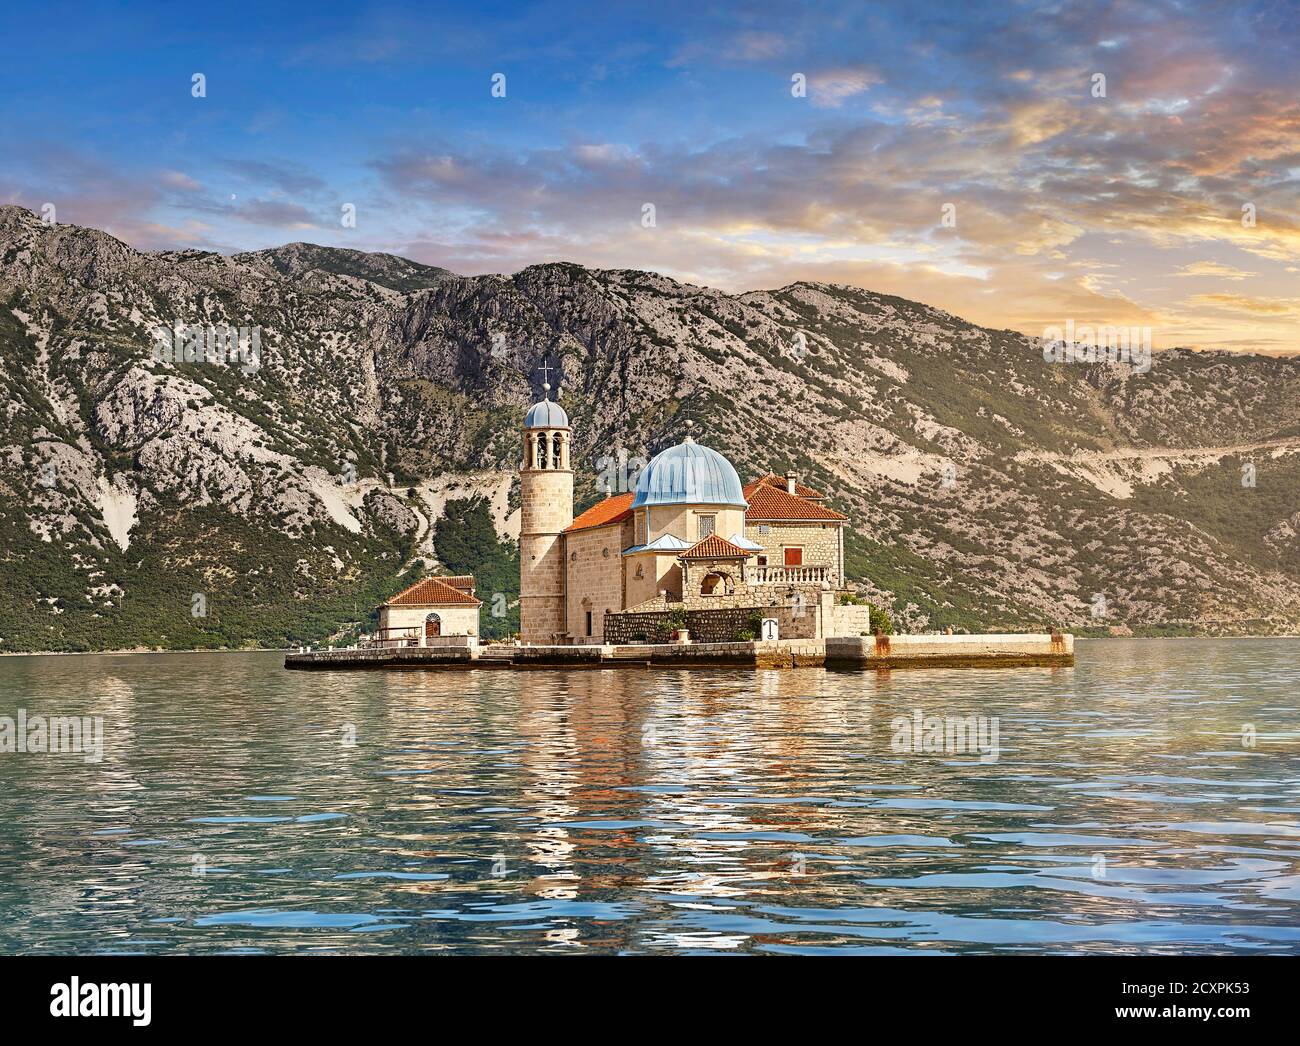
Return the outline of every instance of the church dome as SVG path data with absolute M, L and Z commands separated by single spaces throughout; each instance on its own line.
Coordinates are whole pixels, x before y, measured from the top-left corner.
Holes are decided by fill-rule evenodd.
M 662 505 L 691 504 L 722 505 L 746 508 L 746 503 L 738 475 L 728 460 L 716 451 L 697 444 L 689 436 L 684 442 L 660 452 L 642 470 L 638 479 L 632 508 Z
M 553 428 L 569 428 L 569 419 L 567 414 L 559 404 L 546 399 L 532 405 L 525 417 L 524 427 L 530 429 Z

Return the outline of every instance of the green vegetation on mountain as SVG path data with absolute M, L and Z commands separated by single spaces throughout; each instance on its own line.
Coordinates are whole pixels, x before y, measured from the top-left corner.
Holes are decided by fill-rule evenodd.
M 504 638 L 519 631 L 519 556 L 517 543 L 499 540 L 486 499 L 481 498 L 448 501 L 433 538 L 435 553 L 451 575 L 472 574 L 476 581 L 476 596 L 484 603 L 480 609 L 480 636 L 489 639 Z

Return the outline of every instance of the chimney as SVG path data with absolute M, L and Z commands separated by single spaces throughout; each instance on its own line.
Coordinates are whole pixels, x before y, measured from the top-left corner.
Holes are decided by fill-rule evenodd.
M 785 476 L 787 494 L 795 495 L 797 490 L 796 475 L 795 471 L 786 471 Z

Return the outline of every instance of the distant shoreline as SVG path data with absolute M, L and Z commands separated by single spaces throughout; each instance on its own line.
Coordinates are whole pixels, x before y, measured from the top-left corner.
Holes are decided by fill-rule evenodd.
M 208 649 L 193 648 L 169 650 L 137 648 L 79 651 L 0 651 L 0 657 L 91 656 L 157 655 L 180 654 L 219 654 L 288 653 L 297 650 L 297 646 L 280 648 L 230 648 Z M 1300 640 L 1300 633 L 1279 635 L 1186 636 L 1075 636 L 1076 642 L 1145 640 L 1152 641 L 1225 641 L 1258 640 Z
M 228 648 L 208 649 L 204 648 L 166 649 L 133 648 L 78 651 L 10 651 L 0 652 L 0 657 L 87 656 L 103 656 L 187 654 L 209 653 L 214 654 L 267 653 L 287 653 L 297 647 L 284 648 Z

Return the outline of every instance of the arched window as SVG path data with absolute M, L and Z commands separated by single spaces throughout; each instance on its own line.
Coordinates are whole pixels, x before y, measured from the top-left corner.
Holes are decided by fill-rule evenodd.
M 562 437 L 560 433 L 555 433 L 552 440 L 554 468 L 563 468 L 564 464 L 562 454 Z
M 712 571 L 706 574 L 701 584 L 700 594 L 704 596 L 717 595 L 729 595 L 734 593 L 734 583 L 730 575 L 724 571 Z
M 536 468 L 543 469 L 547 468 L 547 443 L 545 433 L 539 433 L 536 438 L 537 458 L 535 465 Z

